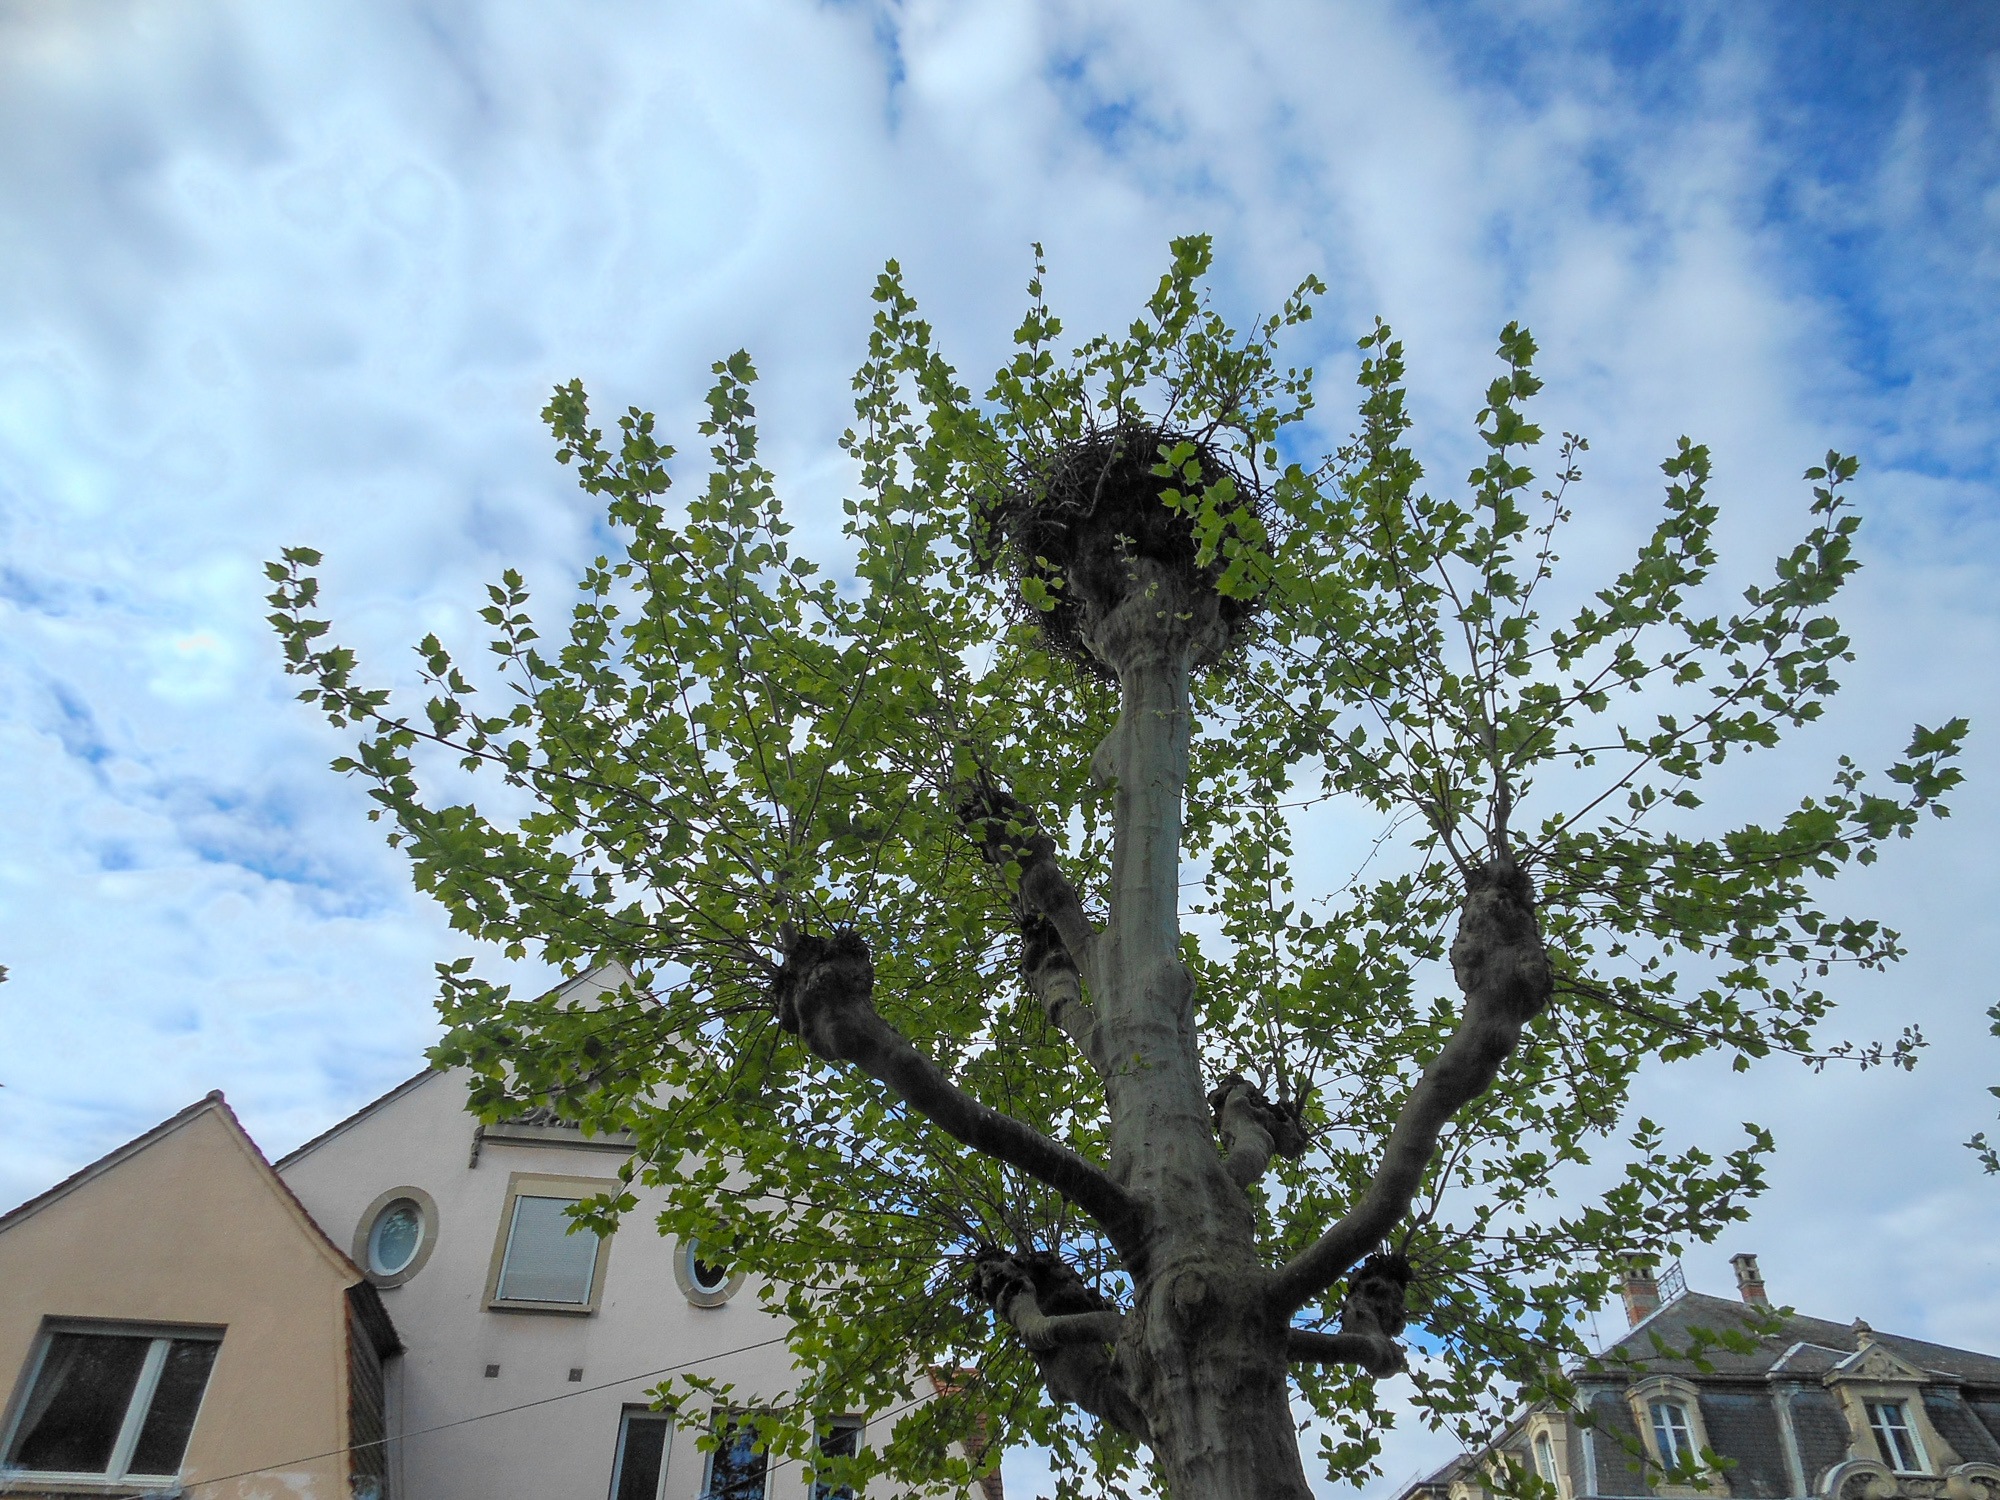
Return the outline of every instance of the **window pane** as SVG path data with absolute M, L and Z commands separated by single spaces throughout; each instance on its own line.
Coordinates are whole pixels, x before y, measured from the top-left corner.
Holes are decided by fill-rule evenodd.
M 852 1458 L 858 1454 L 862 1425 L 857 1418 L 839 1418 L 821 1430 L 818 1445 L 821 1454 L 842 1458 Z M 853 1490 L 845 1486 L 837 1487 L 816 1476 L 811 1500 L 853 1500 Z
M 627 1413 L 623 1419 L 617 1474 L 614 1479 L 613 1500 L 656 1500 L 664 1461 L 669 1423 L 667 1416 L 644 1413 Z
M 768 1454 L 756 1447 L 757 1435 L 754 1427 L 731 1419 L 722 1424 L 720 1443 L 712 1456 L 707 1500 L 765 1500 Z
M 52 1335 L 34 1388 L 24 1409 L 9 1462 L 24 1469 L 48 1472 L 97 1473 L 106 1472 L 135 1386 L 152 1341 L 149 1337 L 58 1332 Z
M 725 1287 L 730 1278 L 730 1273 L 726 1265 L 716 1261 L 702 1258 L 699 1242 L 690 1242 L 687 1251 L 689 1274 L 697 1289 L 704 1292 L 715 1292 Z
M 1893 1468 L 1904 1471 L 1920 1471 L 1923 1467 L 1916 1444 L 1914 1433 L 1910 1430 L 1902 1403 L 1867 1403 L 1869 1416 L 1884 1457 Z
M 1653 1402 L 1651 1408 L 1655 1439 L 1663 1463 L 1669 1466 L 1678 1466 L 1692 1454 L 1692 1444 L 1685 1411 L 1679 1404 L 1668 1402 Z
M 220 1346 L 213 1340 L 177 1339 L 172 1342 L 130 1463 L 129 1472 L 147 1475 L 174 1475 L 181 1466 L 209 1374 Z
M 385 1208 L 378 1216 L 370 1236 L 369 1251 L 370 1267 L 377 1275 L 395 1275 L 407 1267 L 414 1258 L 421 1244 L 423 1231 L 422 1211 L 410 1200 L 398 1200 Z
M 1534 1453 L 1537 1472 L 1539 1477 L 1546 1482 L 1555 1483 L 1557 1476 L 1555 1458 L 1551 1439 L 1545 1434 L 1539 1434 L 1534 1441 Z
M 599 1238 L 588 1232 L 568 1234 L 571 1221 L 564 1210 L 580 1199 L 533 1197 L 518 1196 L 498 1293 L 499 1299 L 575 1304 L 589 1303 Z

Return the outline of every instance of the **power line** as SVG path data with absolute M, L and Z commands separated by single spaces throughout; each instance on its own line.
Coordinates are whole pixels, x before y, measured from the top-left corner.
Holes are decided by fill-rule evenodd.
M 788 1336 L 781 1334 L 757 1343 L 708 1354 L 665 1367 L 545 1397 L 399 1434 L 395 1437 L 372 1440 L 269 1465 L 189 1482 L 182 1488 L 192 1490 L 258 1474 L 271 1473 L 347 1454 L 510 1414 L 680 1371 L 711 1360 L 719 1360 L 784 1342 Z M 153 1500 L 149 1495 L 136 1493 L 113 1496 L 108 1500 Z

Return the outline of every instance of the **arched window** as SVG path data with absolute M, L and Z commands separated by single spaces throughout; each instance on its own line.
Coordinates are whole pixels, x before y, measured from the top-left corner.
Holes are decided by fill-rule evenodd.
M 1655 1400 L 1650 1403 L 1650 1416 L 1656 1450 L 1663 1466 L 1677 1468 L 1693 1463 L 1694 1447 L 1686 1408 L 1676 1401 Z
M 1553 1485 L 1558 1484 L 1558 1468 L 1553 1442 L 1547 1432 L 1536 1434 L 1532 1445 L 1535 1468 L 1538 1476 L 1546 1483 Z

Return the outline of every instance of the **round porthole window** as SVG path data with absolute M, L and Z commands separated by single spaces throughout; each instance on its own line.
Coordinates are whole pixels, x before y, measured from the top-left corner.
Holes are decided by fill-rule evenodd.
M 738 1289 L 744 1278 L 743 1273 L 711 1253 L 706 1253 L 698 1240 L 690 1239 L 680 1242 L 674 1262 L 675 1277 L 687 1299 L 696 1306 L 711 1307 L 722 1305 Z
M 687 1249 L 689 1277 L 696 1289 L 705 1292 L 715 1292 L 726 1288 L 731 1274 L 726 1266 L 717 1261 L 704 1258 L 700 1244 L 696 1241 L 689 1244 Z
M 407 1269 L 421 1247 L 423 1236 L 422 1210 L 410 1199 L 396 1199 L 378 1213 L 370 1232 L 368 1248 L 368 1269 L 376 1275 L 394 1276 Z
M 435 1242 L 437 1218 L 435 1203 L 428 1194 L 414 1187 L 399 1187 L 380 1195 L 365 1211 L 357 1228 L 354 1257 L 374 1285 L 386 1287 L 399 1285 L 421 1270 Z

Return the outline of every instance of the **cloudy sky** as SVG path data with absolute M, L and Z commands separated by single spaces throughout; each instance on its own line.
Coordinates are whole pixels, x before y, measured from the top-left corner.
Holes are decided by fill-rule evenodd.
M 1213 232 L 1221 302 L 1247 318 L 1317 271 L 1332 291 L 1300 354 L 1327 368 L 1325 437 L 1338 438 L 1353 337 L 1379 312 L 1405 336 L 1432 474 L 1458 473 L 1498 326 L 1523 318 L 1544 344 L 1545 422 L 1593 440 L 1577 556 L 1595 558 L 1644 521 L 1659 461 L 1682 431 L 1714 446 L 1728 542 L 1761 560 L 1799 523 L 1799 471 L 1832 444 L 1862 455 L 1866 568 L 1844 612 L 1861 653 L 1837 711 L 1737 787 L 1747 806 L 1816 788 L 1840 750 L 1879 764 L 1917 721 L 1975 720 L 1958 814 L 1853 883 L 1853 901 L 1903 928 L 1911 956 L 1896 972 L 1846 984 L 1848 1029 L 1869 1037 L 1917 1020 L 1934 1043 L 1916 1076 L 1811 1076 L 1795 1066 L 1661 1076 L 1645 1103 L 1681 1135 L 1729 1144 L 1742 1118 L 1775 1125 L 1781 1154 L 1753 1224 L 1688 1261 L 1694 1285 L 1726 1292 L 1730 1251 L 1758 1251 L 1775 1296 L 1819 1315 L 2000 1351 L 2000 1189 L 1957 1144 L 1992 1115 L 2000 1045 L 1986 1036 L 2000 838 L 1996 603 L 2000 601 L 2000 12 L 1972 0 L 1759 0 L 1698 4 L 1358 0 L 635 4 L 49 4 L 0 2 L 0 964 L 0 1206 L 17 1201 L 216 1086 L 274 1156 L 414 1070 L 430 1036 L 431 963 L 461 950 L 325 762 L 340 748 L 278 673 L 259 564 L 289 542 L 321 547 L 336 616 L 385 677 L 426 629 L 469 640 L 481 583 L 511 563 L 558 596 L 588 547 L 590 518 L 535 419 L 552 383 L 581 375 L 605 410 L 644 402 L 685 440 L 710 360 L 743 346 L 759 361 L 766 442 L 808 535 L 826 535 L 847 473 L 835 445 L 880 263 L 896 256 L 963 370 L 990 369 L 1017 314 L 1032 240 L 1048 245 L 1052 296 L 1074 331 L 1123 322 L 1160 271 L 1171 234 Z M 1399 1433 L 1386 1460 L 1398 1481 L 1440 1449 Z

